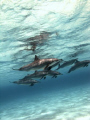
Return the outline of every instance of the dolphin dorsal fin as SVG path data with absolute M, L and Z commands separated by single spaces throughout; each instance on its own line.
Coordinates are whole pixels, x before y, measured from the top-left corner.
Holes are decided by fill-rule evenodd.
M 76 60 L 75 63 L 76 64 L 80 62 L 81 61 Z
M 40 60 L 37 56 L 36 54 L 35 57 L 34 61 L 39 60 Z

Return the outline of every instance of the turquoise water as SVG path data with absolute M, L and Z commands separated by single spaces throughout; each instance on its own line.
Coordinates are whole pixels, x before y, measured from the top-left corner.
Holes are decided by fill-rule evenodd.
M 58 78 L 52 78 L 51 76 L 47 76 L 46 79 L 35 79 L 41 81 L 33 86 L 24 85 L 20 85 L 9 82 L 12 82 L 21 79 L 28 74 L 34 73 L 34 71 L 23 71 L 13 70 L 12 67 L 17 69 L 34 61 L 35 54 L 41 59 L 48 58 L 55 58 L 62 59 L 66 61 L 73 59 L 77 59 L 80 61 L 86 60 L 90 60 L 90 6 L 89 8 L 90 3 L 89 0 L 57 0 L 46 0 L 48 1 L 42 0 L 43 1 L 37 0 L 38 1 L 26 0 L 12 1 L 2 0 L 0 3 L 0 120 L 90 120 L 90 64 L 86 67 L 82 67 L 73 71 L 68 73 L 69 70 L 74 64 L 68 66 L 57 70 L 59 72 L 63 74 L 56 77 Z M 57 66 L 51 70 L 57 69 Z

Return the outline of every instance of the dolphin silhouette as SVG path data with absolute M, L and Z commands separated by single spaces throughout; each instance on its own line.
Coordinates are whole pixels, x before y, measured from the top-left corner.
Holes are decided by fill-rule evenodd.
M 86 60 L 82 61 L 77 61 L 74 66 L 73 66 L 69 69 L 68 73 L 70 73 L 70 72 L 82 67 L 87 67 L 90 62 L 90 60 Z
M 34 84 L 40 82 L 32 79 L 24 80 L 26 79 L 22 80 L 24 79 L 12 82 L 13 83 L 19 84 L 22 85 L 28 85 L 33 86 Z
M 71 59 L 73 60 L 66 61 L 61 65 L 59 64 L 58 68 L 55 70 L 61 69 L 59 68 L 63 68 L 67 66 L 71 65 L 76 62 L 77 62 L 77 59 Z
M 31 79 L 35 78 L 33 79 L 38 78 L 42 79 L 42 78 L 46 79 L 46 76 L 50 75 L 48 76 L 53 76 L 53 77 L 58 75 L 62 75 L 62 74 L 56 71 L 46 70 L 42 70 L 44 71 L 36 71 L 32 74 L 29 74 L 20 80 L 25 81 Z
M 25 79 L 26 80 L 34 78 L 40 78 L 40 79 L 44 78 L 45 79 L 48 74 L 48 71 L 44 70 L 42 71 L 36 71 L 32 74 L 29 74 L 22 79 L 24 80 Z
M 48 75 L 56 78 L 58 75 L 64 75 L 62 73 L 55 71 L 49 70 L 48 73 Z
M 35 54 L 35 57 L 34 62 L 33 62 L 18 69 L 13 69 L 13 70 L 26 71 L 32 70 L 45 69 L 52 63 L 56 61 L 59 61 L 59 59 L 55 58 L 41 59 L 39 59 Z

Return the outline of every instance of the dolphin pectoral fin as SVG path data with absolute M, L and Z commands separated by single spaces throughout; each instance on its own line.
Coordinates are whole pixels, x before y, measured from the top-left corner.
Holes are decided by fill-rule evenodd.
M 86 63 L 84 67 L 88 67 L 88 63 L 87 65 Z
M 44 70 L 48 70 L 47 69 L 49 65 L 49 64 L 45 66 Z
M 56 77 L 54 76 L 53 74 L 52 78 Z
M 55 75 L 51 78 L 57 78 L 57 76 Z
M 46 78 L 46 76 L 42 76 L 40 80 L 44 78 L 45 80 Z
M 44 78 L 42 76 L 40 80 Z
M 35 83 L 31 83 L 30 86 L 33 86 L 34 84 Z
M 34 61 L 39 60 L 40 60 L 37 56 L 36 54 L 35 57 Z
M 43 78 L 46 79 L 46 77 Z
M 51 70 L 52 67 L 47 67 L 46 71 L 47 70 Z

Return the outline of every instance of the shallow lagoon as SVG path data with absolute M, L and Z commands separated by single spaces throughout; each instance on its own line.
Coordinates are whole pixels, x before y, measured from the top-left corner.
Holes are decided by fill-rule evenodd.
M 90 26 L 89 28 L 90 20 L 89 15 L 90 11 L 89 6 L 89 0 L 85 1 L 77 1 L 79 0 L 73 1 L 56 0 L 48 1 L 50 0 L 44 1 L 34 1 L 30 0 L 22 1 L 24 0 L 10 2 L 5 0 L 0 3 L 0 33 L 0 119 L 3 120 L 46 120 L 90 120 L 90 86 L 89 88 L 90 82 L 90 64 L 86 67 L 81 68 L 71 72 L 72 73 L 67 73 L 69 69 L 73 66 L 73 64 L 62 69 L 57 70 L 64 75 L 55 78 L 47 77 L 46 79 L 38 80 L 41 82 L 31 87 L 27 85 L 19 85 L 11 83 L 9 81 L 13 82 L 22 78 L 29 74 L 33 73 L 35 71 L 16 71 L 11 68 L 19 68 L 32 62 L 33 62 L 35 55 L 39 56 L 40 59 L 47 58 L 55 58 L 62 59 L 66 61 L 76 58 L 80 61 L 86 60 L 90 60 Z M 57 67 L 52 69 L 54 70 L 58 67 Z

